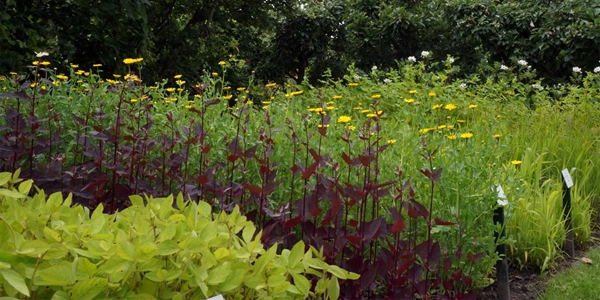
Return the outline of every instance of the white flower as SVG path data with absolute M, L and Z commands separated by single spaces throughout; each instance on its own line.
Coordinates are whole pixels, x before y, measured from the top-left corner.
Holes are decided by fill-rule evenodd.
M 453 63 L 455 62 L 455 59 L 451 57 L 448 59 L 448 63 L 452 64 Z
M 377 66 L 373 66 L 372 68 L 372 72 L 373 71 L 377 70 Z
M 422 57 L 425 58 L 429 57 L 430 56 L 430 52 L 428 51 L 422 51 L 421 54 Z
M 522 66 L 526 66 L 529 64 L 524 60 L 520 60 L 519 59 L 518 64 Z
M 387 78 L 386 78 L 382 81 L 385 81 L 383 82 L 387 84 L 392 82 L 392 80 Z
M 502 206 L 503 207 L 508 205 L 508 200 L 502 200 L 498 199 L 497 201 L 498 205 Z
M 574 73 L 581 73 L 581 68 L 579 67 L 573 67 L 572 70 Z
M 593 71 L 595 73 L 600 73 L 600 67 L 596 67 Z
M 409 56 L 408 59 L 408 61 L 415 62 L 416 62 L 416 58 L 413 56 Z
M 37 58 L 41 58 L 42 57 L 47 56 L 50 54 L 47 52 L 35 52 Z
M 360 80 L 361 78 L 361 76 L 357 75 L 355 75 L 354 78 L 356 80 Z
M 464 89 L 468 86 L 467 85 L 466 83 L 461 83 L 459 87 Z
M 507 70 L 510 68 L 506 67 L 508 66 L 502 65 L 500 67 L 501 70 Z
M 539 84 L 536 83 L 531 85 L 532 87 L 532 88 L 536 89 L 540 91 L 544 90 L 544 87 Z

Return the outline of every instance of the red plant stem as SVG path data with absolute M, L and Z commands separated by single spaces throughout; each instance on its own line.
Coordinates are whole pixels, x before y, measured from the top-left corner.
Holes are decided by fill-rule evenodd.
M 117 116 L 115 128 L 115 137 L 114 146 L 113 161 L 112 182 L 112 191 L 111 208 L 111 212 L 114 212 L 116 208 L 116 193 L 115 195 L 116 176 L 117 160 L 118 154 L 120 127 L 121 112 L 121 108 L 123 101 L 123 96 L 125 88 L 124 85 L 121 89 L 121 93 L 119 97 L 119 101 L 117 109 Z

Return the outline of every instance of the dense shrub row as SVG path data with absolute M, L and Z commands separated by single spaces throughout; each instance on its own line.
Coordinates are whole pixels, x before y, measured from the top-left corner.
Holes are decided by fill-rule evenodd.
M 600 3 L 592 0 L 558 1 L 437 0 L 385 1 L 371 0 L 315 1 L 240 1 L 224 0 L 198 3 L 190 0 L 151 2 L 143 0 L 108 0 L 99 5 L 90 0 L 57 4 L 46 0 L 8 1 L 6 9 L 0 13 L 0 74 L 19 70 L 28 64 L 33 51 L 50 50 L 53 54 L 53 64 L 63 73 L 70 62 L 88 69 L 94 64 L 103 64 L 106 74 L 125 71 L 118 58 L 132 56 L 145 57 L 145 78 L 151 82 L 183 73 L 188 78 L 199 77 L 205 69 L 216 69 L 219 61 L 226 57 L 238 59 L 240 72 L 231 72 L 226 75 L 228 81 L 242 85 L 253 69 L 258 79 L 282 82 L 290 76 L 299 82 L 308 77 L 313 85 L 326 74 L 338 79 L 344 75 L 346 66 L 353 63 L 366 72 L 373 66 L 395 68 L 397 61 L 427 51 L 433 51 L 436 61 L 452 55 L 460 69 L 454 76 L 464 77 L 470 74 L 490 75 L 489 65 L 494 63 L 507 64 L 513 59 L 528 61 L 543 79 L 555 83 L 568 79 L 574 66 L 588 72 L 595 68 L 600 54 Z

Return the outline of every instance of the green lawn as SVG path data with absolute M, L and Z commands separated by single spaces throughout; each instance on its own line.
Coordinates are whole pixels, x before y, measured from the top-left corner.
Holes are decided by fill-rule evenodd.
M 567 299 L 571 300 L 584 299 L 600 299 L 600 248 L 594 248 L 587 253 L 586 257 L 592 260 L 592 264 L 588 264 L 580 261 L 567 270 L 559 274 L 554 278 L 549 281 L 546 290 L 538 299 L 543 300 L 550 300 Z

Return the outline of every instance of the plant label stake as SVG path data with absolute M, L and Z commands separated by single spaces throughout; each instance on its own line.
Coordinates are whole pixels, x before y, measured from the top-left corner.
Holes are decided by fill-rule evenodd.
M 573 185 L 573 182 L 569 173 L 568 168 L 561 171 L 563 179 L 563 211 L 565 222 L 565 226 L 566 236 L 565 240 L 564 249 L 565 253 L 570 257 L 574 257 L 574 241 L 572 224 L 571 201 L 571 196 L 570 189 Z
M 497 244 L 496 251 L 501 259 L 497 261 L 495 265 L 496 269 L 497 285 L 497 299 L 502 300 L 510 300 L 510 293 L 507 262 L 506 257 L 506 245 L 502 243 L 503 244 Z M 506 196 L 500 184 L 495 187 L 498 196 L 497 201 L 498 206 L 494 211 L 493 220 L 495 225 L 499 224 L 501 228 L 500 232 L 496 231 L 494 233 L 496 244 L 500 238 L 504 238 L 505 234 L 504 225 L 504 208 L 508 203 Z

